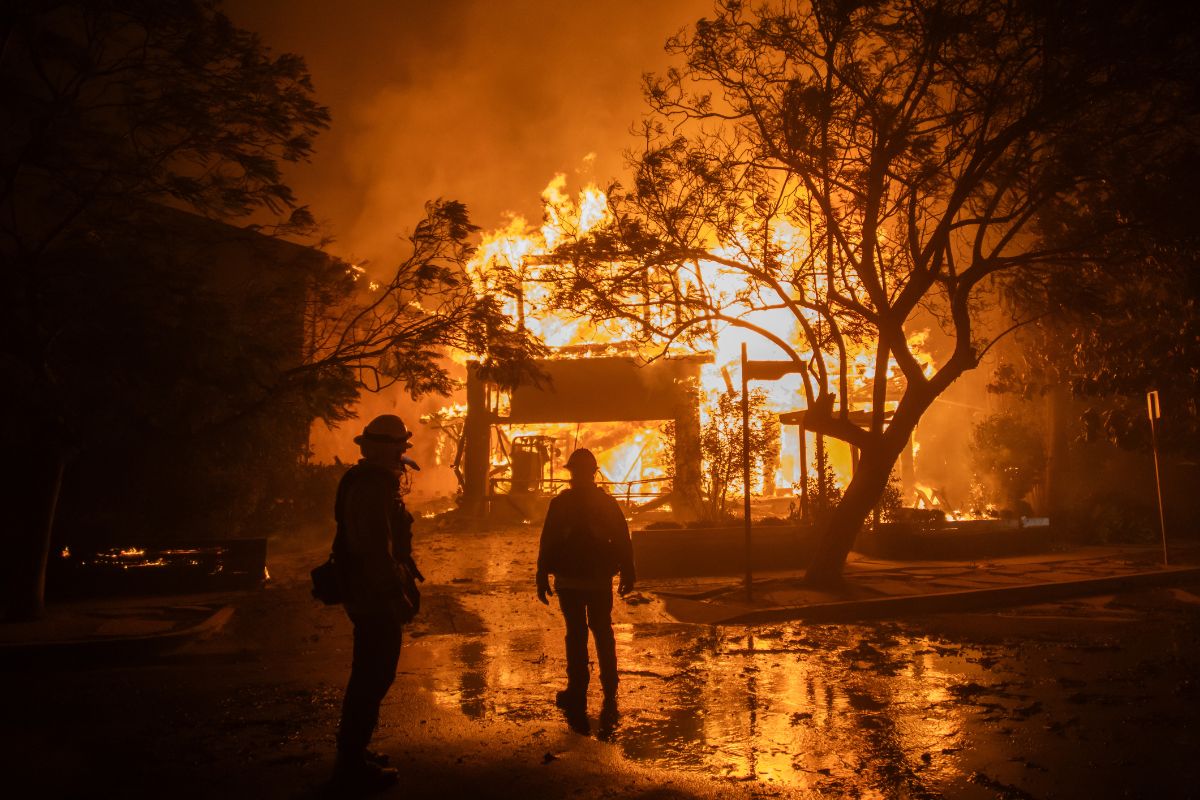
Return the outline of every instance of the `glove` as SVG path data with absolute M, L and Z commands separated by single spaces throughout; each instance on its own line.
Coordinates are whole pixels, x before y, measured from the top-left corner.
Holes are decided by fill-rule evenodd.
M 554 593 L 550 586 L 549 577 L 547 573 L 542 572 L 538 572 L 536 576 L 537 592 L 538 600 L 542 603 L 548 605 L 549 603 L 547 596 L 553 596 Z
M 635 577 L 631 574 L 627 575 L 623 573 L 620 577 L 618 585 L 618 593 L 621 597 L 632 591 L 635 584 Z

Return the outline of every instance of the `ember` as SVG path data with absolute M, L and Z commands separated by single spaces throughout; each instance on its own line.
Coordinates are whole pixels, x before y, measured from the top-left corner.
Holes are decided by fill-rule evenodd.
M 266 539 L 246 539 L 187 544 L 135 547 L 115 547 L 72 555 L 71 550 L 64 550 L 49 572 L 50 592 L 59 595 L 113 595 L 170 592 L 196 592 L 255 587 L 266 581 Z

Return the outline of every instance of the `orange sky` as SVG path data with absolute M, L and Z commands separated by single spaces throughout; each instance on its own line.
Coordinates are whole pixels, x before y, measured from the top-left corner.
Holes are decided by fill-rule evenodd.
M 293 169 L 288 178 L 337 241 L 330 249 L 344 257 L 388 267 L 402 249 L 397 238 L 416 224 L 426 200 L 441 197 L 466 202 L 475 222 L 487 229 L 499 226 L 507 210 L 540 219 L 540 192 L 557 171 L 603 183 L 623 173 L 623 151 L 635 144 L 628 131 L 643 111 L 640 84 L 642 72 L 663 70 L 670 62 L 662 47 L 668 36 L 712 11 L 712 0 L 596 0 L 574 4 L 555 0 L 346 0 L 333 4 L 311 0 L 229 0 L 224 9 L 240 26 L 260 32 L 271 49 L 301 53 L 310 65 L 319 99 L 333 110 L 333 128 L 318 139 L 314 163 Z M 587 170 L 583 157 L 594 152 L 595 163 Z

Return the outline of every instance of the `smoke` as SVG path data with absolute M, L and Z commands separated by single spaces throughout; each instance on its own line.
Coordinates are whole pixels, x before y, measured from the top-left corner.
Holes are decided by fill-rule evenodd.
M 333 110 L 333 129 L 319 139 L 313 163 L 294 169 L 288 177 L 299 195 L 329 227 L 335 254 L 386 269 L 404 250 L 401 235 L 419 221 L 425 201 L 441 197 L 466 202 L 476 223 L 488 229 L 498 226 L 509 211 L 539 219 L 541 190 L 556 173 L 588 168 L 600 183 L 622 175 L 625 150 L 634 145 L 629 129 L 642 113 L 641 73 L 666 69 L 665 39 L 713 10 L 711 0 L 668 0 L 652 3 L 624 0 L 568 4 L 550 0 L 451 0 L 434 4 L 417 0 L 346 0 L 333 6 L 312 0 L 238 0 L 225 8 L 237 24 L 259 32 L 272 50 L 299 52 L 309 63 L 318 97 Z
M 454 448 L 445 435 L 420 423 L 420 418 L 437 410 L 446 404 L 446 398 L 430 396 L 414 402 L 401 388 L 376 393 L 363 392 L 357 406 L 358 417 L 331 428 L 318 421 L 311 428 L 309 443 L 314 463 L 330 464 L 339 461 L 346 464 L 354 464 L 360 458 L 360 451 L 353 439 L 372 418 L 384 414 L 394 414 L 400 417 L 414 434 L 409 455 L 421 468 L 414 476 L 411 499 L 418 504 L 442 497 L 452 497 L 457 489 L 458 483 L 451 466 Z

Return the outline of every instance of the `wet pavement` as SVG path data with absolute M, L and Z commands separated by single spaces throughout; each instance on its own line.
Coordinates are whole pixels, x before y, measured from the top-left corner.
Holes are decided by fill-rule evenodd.
M 422 616 L 408 630 L 397 681 L 384 708 L 377 743 L 402 772 L 394 797 L 860 797 L 864 798 L 1191 797 L 1200 792 L 1199 731 L 1195 717 L 1200 691 L 1200 585 L 1148 588 L 993 612 L 942 614 L 868 623 L 717 626 L 676 621 L 661 598 L 645 589 L 616 604 L 615 615 L 622 684 L 620 719 L 601 719 L 596 688 L 590 706 L 590 736 L 570 731 L 551 700 L 565 672 L 559 614 L 537 603 L 532 591 L 536 528 L 496 531 L 419 530 L 416 547 L 427 581 Z M 15 796 L 322 797 L 332 762 L 332 739 L 349 659 L 350 629 L 340 610 L 321 607 L 307 595 L 307 574 L 328 544 L 311 538 L 273 543 L 268 589 L 225 596 L 235 613 L 219 631 L 165 653 L 3 664 L 9 687 L 0 708 L 0 746 L 6 773 L 36 791 Z

